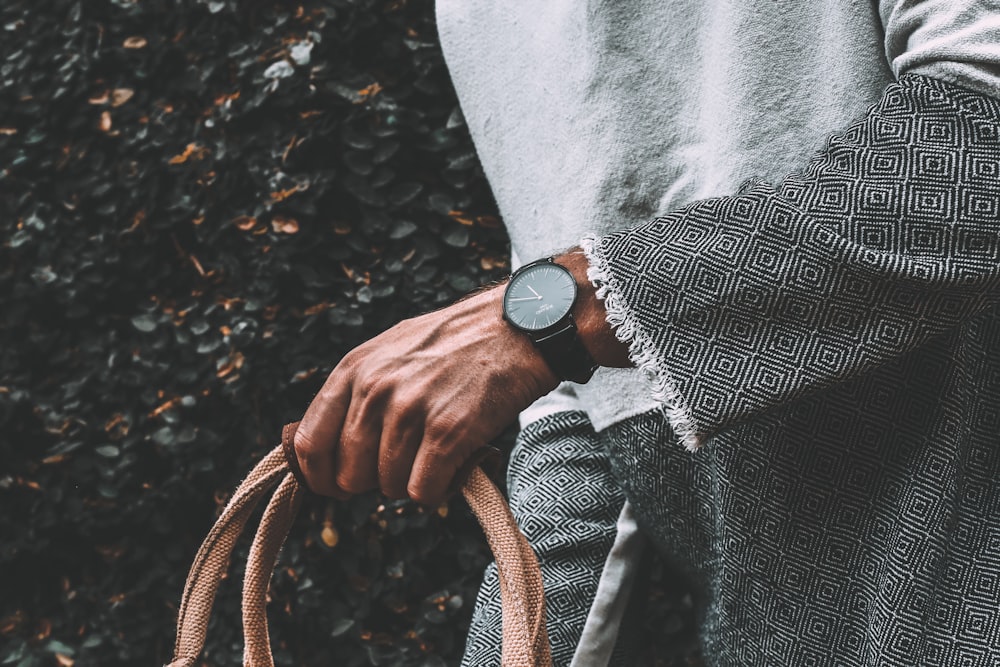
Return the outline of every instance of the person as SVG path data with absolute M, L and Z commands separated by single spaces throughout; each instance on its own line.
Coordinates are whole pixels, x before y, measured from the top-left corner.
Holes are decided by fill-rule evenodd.
M 554 256 L 578 288 L 558 353 L 516 323 L 518 297 L 540 317 L 548 292 L 504 298 L 505 286 L 485 290 L 442 310 L 403 322 L 344 357 L 308 408 L 294 442 L 303 472 L 313 490 L 337 496 L 374 489 L 430 505 L 440 503 L 462 465 L 519 415 L 522 426 L 508 472 L 512 508 L 541 560 L 548 596 L 548 624 L 556 665 L 628 664 L 623 611 L 646 540 L 695 585 L 700 650 L 707 665 L 988 665 L 1000 656 L 1000 7 L 986 0 L 908 0 L 739 3 L 728 0 L 552 3 L 438 0 L 436 12 L 443 50 L 469 129 L 511 238 L 516 263 Z M 475 610 L 464 664 L 499 664 L 499 627 L 495 572 L 488 571 Z

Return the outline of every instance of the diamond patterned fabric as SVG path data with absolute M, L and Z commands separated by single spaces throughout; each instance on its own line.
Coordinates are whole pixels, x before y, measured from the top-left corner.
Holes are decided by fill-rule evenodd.
M 774 186 L 751 182 L 733 197 L 703 201 L 637 228 L 592 241 L 590 252 L 610 315 L 632 346 L 633 358 L 651 372 L 667 410 L 622 421 L 600 434 L 611 450 L 613 469 L 647 534 L 699 585 L 703 650 L 707 665 L 995 665 L 1000 651 L 1000 195 L 1000 101 L 913 74 L 892 85 L 862 121 L 835 137 L 805 172 Z M 679 438 L 697 453 L 676 445 Z
M 1000 299 L 1000 101 L 912 74 L 891 87 L 863 121 L 831 139 L 829 149 L 813 160 L 807 173 L 788 178 L 777 188 L 758 182 L 747 183 L 737 196 L 700 201 L 674 214 L 591 242 L 592 273 L 601 283 L 610 313 L 633 343 L 633 357 L 658 375 L 659 389 L 674 410 L 674 426 L 693 449 L 712 433 L 783 402 L 870 370 L 974 320 Z
M 571 661 L 593 600 L 604 564 L 614 540 L 616 523 L 624 502 L 623 492 L 611 475 L 608 455 L 582 411 L 556 413 L 529 425 L 519 433 L 508 468 L 508 488 L 511 510 L 539 558 L 546 594 L 547 627 L 552 648 L 553 664 L 565 666 Z M 469 667 L 486 667 L 500 664 L 501 610 L 496 568 L 492 563 L 487 570 L 474 612 L 463 664 Z
M 679 574 L 697 582 L 702 653 L 706 665 L 996 665 L 1000 642 L 1000 101 L 934 80 L 910 74 L 891 86 L 863 120 L 833 139 L 807 170 L 776 186 L 750 182 L 735 196 L 704 201 L 636 228 L 592 240 L 587 251 L 618 333 L 632 344 L 633 359 L 649 371 L 666 408 L 622 421 L 595 435 L 582 416 L 555 415 L 523 431 L 509 469 L 512 506 L 540 554 L 546 585 L 554 588 L 549 621 L 557 664 L 567 664 L 590 604 L 625 492 L 644 531 Z M 477 605 L 464 665 L 497 664 L 499 619 L 489 572 Z

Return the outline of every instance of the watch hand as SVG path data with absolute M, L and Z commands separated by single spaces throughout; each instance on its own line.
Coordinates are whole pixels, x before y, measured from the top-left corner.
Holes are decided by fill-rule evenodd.
M 538 300 L 544 298 L 536 292 L 530 285 L 526 285 L 527 289 L 531 291 L 535 296 Z
M 540 300 L 543 297 L 539 296 L 534 297 L 527 297 L 509 298 L 508 301 L 511 302 Z

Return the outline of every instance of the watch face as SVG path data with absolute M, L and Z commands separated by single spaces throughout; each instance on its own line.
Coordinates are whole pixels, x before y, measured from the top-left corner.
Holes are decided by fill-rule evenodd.
M 504 298 L 504 311 L 508 319 L 514 326 L 527 331 L 537 331 L 550 327 L 569 313 L 576 297 L 576 284 L 571 273 L 559 265 L 546 262 L 526 268 L 514 276 L 508 286 Z

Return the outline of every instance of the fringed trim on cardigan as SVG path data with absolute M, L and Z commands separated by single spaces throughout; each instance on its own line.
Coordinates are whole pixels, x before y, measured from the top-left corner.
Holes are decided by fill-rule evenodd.
M 662 405 L 663 410 L 677 436 L 688 451 L 696 452 L 702 443 L 688 405 L 682 396 L 665 363 L 660 359 L 652 340 L 642 332 L 608 269 L 597 237 L 589 235 L 581 240 L 580 245 L 589 263 L 587 276 L 597 289 L 596 297 L 604 302 L 608 322 L 613 328 L 618 339 L 628 345 L 629 358 L 653 384 L 652 397 Z

